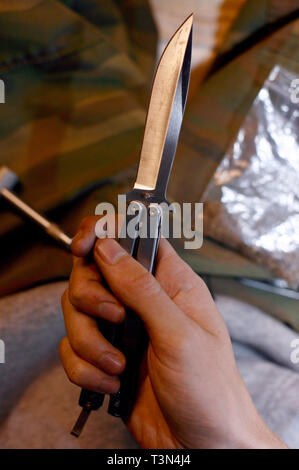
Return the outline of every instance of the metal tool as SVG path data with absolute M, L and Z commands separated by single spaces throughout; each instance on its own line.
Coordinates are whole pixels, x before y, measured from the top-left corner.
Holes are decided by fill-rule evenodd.
M 166 196 L 166 191 L 180 132 L 188 91 L 191 61 L 193 16 L 191 14 L 173 36 L 165 49 L 158 65 L 153 84 L 152 92 L 147 116 L 138 172 L 134 189 L 126 195 L 127 204 L 134 202 L 135 211 L 138 215 L 135 235 L 131 238 L 120 238 L 119 243 L 150 272 L 154 274 L 156 255 L 159 243 L 162 217 L 160 203 L 167 203 Z M 123 352 L 126 358 L 126 368 L 120 379 L 120 389 L 118 393 L 110 396 L 108 413 L 126 420 L 129 416 L 133 408 L 138 387 L 140 365 L 147 346 L 147 337 L 145 329 L 141 320 L 134 312 L 128 310 L 125 320 L 122 325 L 112 326 L 106 322 L 99 322 L 99 329 L 109 341 Z M 82 390 L 79 401 L 82 411 L 71 433 L 78 437 L 91 411 L 100 408 L 105 396 L 86 390 Z M 140 227 L 147 226 L 144 238 L 140 236 Z M 127 226 L 135 215 L 128 215 L 126 222 Z
M 39 226 L 52 238 L 60 243 L 68 250 L 70 250 L 72 239 L 66 234 L 54 223 L 50 221 L 31 207 L 10 191 L 19 181 L 18 176 L 7 167 L 4 166 L 0 168 L 0 195 L 22 214 Z
M 287 283 L 282 280 L 276 280 L 276 279 L 265 281 L 258 280 L 247 278 L 242 278 L 238 280 L 244 285 L 259 290 L 282 296 L 290 299 L 299 300 L 299 292 L 288 287 Z

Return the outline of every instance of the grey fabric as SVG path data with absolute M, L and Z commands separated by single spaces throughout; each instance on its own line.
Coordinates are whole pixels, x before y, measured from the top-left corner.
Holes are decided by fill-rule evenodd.
M 5 364 L 0 364 L 0 421 L 4 418 L 31 382 L 43 371 L 53 364 L 60 338 L 64 336 L 64 328 L 62 316 L 60 310 L 60 297 L 65 287 L 65 283 L 53 283 L 23 292 L 19 294 L 5 297 L 0 300 L 0 337 L 5 343 Z
M 299 338 L 299 334 L 283 324 L 254 307 L 243 302 L 227 297 L 219 296 L 216 301 L 217 305 L 223 316 L 229 330 L 239 370 L 258 410 L 269 427 L 291 448 L 299 448 L 299 363 L 295 364 L 291 361 L 292 341 Z
M 0 448 L 116 448 L 135 448 L 136 444 L 127 431 L 121 421 L 113 418 L 102 410 L 92 415 L 80 439 L 71 436 L 70 431 L 80 411 L 78 404 L 79 389 L 69 382 L 61 365 L 58 353 L 58 345 L 65 332 L 60 303 L 61 296 L 68 283 L 60 282 L 42 286 L 0 299 L 0 338 L 4 340 L 6 353 L 5 364 L 0 364 Z
M 120 420 L 108 416 L 104 409 L 92 414 L 89 423 L 80 439 L 73 438 L 69 433 L 79 410 L 77 403 L 79 391 L 75 386 L 68 382 L 59 360 L 57 349 L 59 341 L 65 333 L 60 305 L 60 297 L 67 283 L 61 282 L 38 287 L 0 300 L 0 338 L 6 342 L 6 364 L 0 364 L 0 448 L 136 448 L 136 444 Z M 239 369 L 258 409 L 267 423 L 290 447 L 299 448 L 299 396 L 297 392 L 299 385 L 299 365 L 292 364 L 290 357 L 292 340 L 297 338 L 297 334 L 284 325 L 251 306 L 227 297 L 217 297 L 217 304 L 228 326 L 231 335 Z

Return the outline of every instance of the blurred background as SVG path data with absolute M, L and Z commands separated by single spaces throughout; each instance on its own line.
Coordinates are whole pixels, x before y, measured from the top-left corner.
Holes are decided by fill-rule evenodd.
M 209 1 L 203 0 L 186 0 L 183 5 L 182 2 L 175 0 L 171 2 L 171 8 L 168 0 L 150 0 L 150 2 L 159 33 L 159 43 L 158 56 L 163 49 L 177 27 L 184 19 L 188 13 L 194 12 L 194 27 L 192 59 L 193 68 L 198 68 L 202 73 L 198 73 L 199 77 L 203 75 L 214 58 L 224 39 L 246 0 L 213 0 Z
M 204 243 L 200 250 L 184 250 L 182 240 L 173 240 L 176 250 L 208 284 L 216 300 L 225 296 L 231 300 L 222 301 L 223 311 L 242 353 L 244 344 L 251 348 L 250 360 L 255 360 L 258 351 L 278 364 L 291 368 L 289 357 L 290 336 L 299 331 L 298 287 L 299 271 L 299 223 L 298 104 L 291 101 L 290 86 L 299 76 L 299 0 L 2 0 L 0 4 L 0 78 L 5 84 L 5 103 L 0 105 L 0 338 L 5 340 L 7 359 L 0 376 L 0 446 L 7 448 L 24 447 L 103 447 L 102 436 L 107 437 L 105 445 L 111 448 L 134 447 L 135 443 L 103 414 L 97 415 L 79 445 L 68 437 L 77 401 L 77 392 L 66 380 L 57 356 L 57 345 L 64 332 L 60 300 L 73 263 L 67 246 L 83 217 L 93 214 L 98 202 L 117 202 L 117 196 L 128 191 L 135 178 L 154 69 L 166 43 L 190 13 L 194 12 L 193 57 L 190 90 L 181 134 L 168 191 L 169 200 L 180 202 L 205 202 Z M 43 217 L 44 230 L 14 206 L 13 195 L 18 196 Z M 274 429 L 281 430 L 281 414 L 265 413 Z M 269 408 L 272 412 L 284 401 L 285 389 L 275 403 L 271 402 L 274 388 L 269 390 Z M 259 369 L 262 373 L 247 377 L 251 385 L 262 376 L 272 377 L 272 369 Z M 263 412 L 263 393 L 254 396 Z M 279 344 L 280 328 L 284 328 L 285 345 Z M 4 174 L 13 196 L 4 192 Z M 63 244 L 56 241 L 66 233 Z M 260 323 L 262 311 L 267 317 Z M 268 346 L 276 342 L 274 351 Z M 57 224 L 48 226 L 48 219 Z
M 19 184 L 14 188 L 17 194 L 31 206 L 54 221 L 71 237 L 84 216 L 91 214 L 99 201 L 116 202 L 117 195 L 130 187 L 135 177 L 153 75 L 157 61 L 167 42 L 190 12 L 194 12 L 194 28 L 191 84 L 183 126 L 168 192 L 169 199 L 181 202 L 199 202 L 207 199 L 206 238 L 202 250 L 186 251 L 176 242 L 176 249 L 201 274 L 214 279 L 215 287 L 235 290 L 235 279 L 247 278 L 269 282 L 282 277 L 297 288 L 298 266 L 281 267 L 286 261 L 280 252 L 264 254 L 244 239 L 245 221 L 248 209 L 244 209 L 241 229 L 226 206 L 224 219 L 219 213 L 217 204 L 225 208 L 220 196 L 232 188 L 215 186 L 219 189 L 204 193 L 214 180 L 221 161 L 227 169 L 236 159 L 234 146 L 242 133 L 247 132 L 251 150 L 241 165 L 250 165 L 254 144 L 254 134 L 250 111 L 274 68 L 280 67 L 289 84 L 298 73 L 298 1 L 292 0 L 281 2 L 277 0 L 187 0 L 183 3 L 175 0 L 111 0 L 107 1 L 53 0 L 14 0 L 0 4 L 0 77 L 5 83 L 6 102 L 0 106 L 0 164 L 14 172 Z M 71 265 L 70 256 L 38 227 L 23 217 L 3 196 L 0 201 L 1 213 L 0 233 L 2 237 L 0 271 L 1 276 L 0 295 L 11 294 L 42 283 L 67 278 Z M 282 127 L 294 117 L 293 126 L 297 127 L 296 110 L 290 107 Z M 286 320 L 297 327 L 299 322 L 292 309 Z M 286 316 L 284 308 L 278 308 L 275 300 L 275 315 Z M 296 165 L 287 178 L 296 184 Z M 258 240 L 267 236 L 266 232 L 250 238 Z M 293 221 L 279 221 L 292 227 Z M 289 210 L 282 204 L 281 215 Z M 278 180 L 272 171 L 271 182 Z M 235 198 L 241 197 L 236 189 Z M 264 204 L 261 194 L 259 205 Z

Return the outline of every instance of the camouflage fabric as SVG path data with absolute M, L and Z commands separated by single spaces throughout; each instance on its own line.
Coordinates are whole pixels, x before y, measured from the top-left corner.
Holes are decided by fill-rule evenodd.
M 81 218 L 93 213 L 98 201 L 115 201 L 117 194 L 125 191 L 133 180 L 142 136 L 150 82 L 154 68 L 156 41 L 156 31 L 147 2 L 142 0 L 116 1 L 18 1 L 22 8 L 9 10 L 9 2 L 2 2 L 0 8 L 0 36 L 5 45 L 0 54 L 0 77 L 6 82 L 7 94 L 6 105 L 0 105 L 0 163 L 8 165 L 19 174 L 24 187 L 23 197 L 42 212 L 47 212 L 72 235 Z M 280 63 L 292 71 L 299 73 L 298 46 L 299 22 L 292 18 L 257 41 L 256 32 L 295 11 L 297 2 L 270 0 L 256 1 L 248 0 L 219 54 L 220 63 L 188 103 L 178 150 L 169 187 L 170 199 L 178 201 L 199 201 L 205 187 L 226 150 L 234 138 L 259 89 L 274 65 Z M 0 231 L 3 236 L 0 270 L 2 294 L 15 291 L 38 283 L 66 277 L 71 267 L 70 257 L 29 224 L 23 225 L 18 218 L 5 211 L 3 206 Z M 270 278 L 272 273 L 208 239 L 198 252 L 185 252 L 177 241 L 176 249 L 198 272 L 228 279 L 214 283 L 221 290 L 230 291 L 229 277 Z M 267 298 L 264 307 L 271 313 L 276 303 L 275 314 L 299 329 L 299 319 L 293 307 L 286 310 L 285 303 Z M 240 45 L 245 39 L 246 47 L 240 50 Z
M 156 47 L 155 29 L 146 1 L 135 1 L 127 2 L 136 14 L 128 25 L 116 1 L 101 1 L 61 2 L 54 0 L 41 1 L 19 2 L 19 9 L 10 11 L 8 6 L 0 6 L 0 31 L 2 48 L 0 54 L 0 76 L 6 85 L 6 103 L 0 107 L 0 163 L 8 166 L 19 174 L 24 187 L 24 197 L 38 209 L 44 211 L 55 208 L 60 204 L 71 199 L 83 190 L 124 168 L 136 161 L 145 118 L 145 109 L 142 103 L 142 95 L 147 95 L 149 82 L 153 72 Z M 15 219 L 6 214 L 2 219 L 0 233 L 2 234 L 15 227 Z
M 137 161 L 143 131 L 146 109 L 144 104 L 147 100 L 156 57 L 156 31 L 147 0 L 131 0 L 124 2 L 109 0 L 58 1 L 54 0 L 20 0 L 12 2 L 4 1 L 0 3 L 0 78 L 5 82 L 6 102 L 0 106 L 0 165 L 6 165 L 18 174 L 23 186 L 22 197 L 39 211 L 46 212 L 67 204 L 73 205 L 76 198 L 90 192 L 92 188 L 99 186 L 113 175 Z M 20 218 L 12 213 L 2 201 L 0 233 L 3 237 L 1 263 L 2 274 L 1 292 L 11 292 L 57 275 L 52 263 L 41 261 L 43 257 L 39 244 L 40 232 L 29 226 L 27 232 Z M 58 252 L 59 265 L 65 266 L 60 273 L 66 275 L 69 269 L 69 261 L 65 265 Z M 45 250 L 45 257 L 51 259 L 51 248 Z M 76 216 L 72 228 L 73 233 L 78 220 Z M 87 213 L 93 213 L 95 206 L 87 209 Z M 39 255 L 30 254 L 32 250 Z
M 298 2 L 292 1 L 283 4 L 271 1 L 247 2 L 221 50 L 209 77 L 188 105 L 170 186 L 170 192 L 172 200 L 200 201 L 205 188 L 218 165 L 237 133 L 257 94 L 275 64 L 280 64 L 295 73 L 299 74 L 299 52 L 298 48 L 299 36 Z M 238 254 L 210 240 L 205 240 L 203 246 L 199 251 L 185 252 L 180 241 L 176 241 L 176 249 L 197 272 L 212 277 L 214 293 L 227 294 L 251 303 L 291 325 L 295 329 L 299 330 L 298 301 L 246 287 L 237 282 L 232 278 L 247 277 L 262 279 L 270 279 L 273 275 L 262 266 L 257 266 Z M 258 31 L 278 19 L 287 18 L 283 25 L 259 38 Z M 245 38 L 244 47 L 239 48 Z
M 222 43 L 218 52 L 219 59 L 224 53 L 230 51 L 236 55 L 236 49 L 244 42 L 249 46 L 252 46 L 253 38 L 257 40 L 264 35 L 269 35 L 274 30 L 276 23 L 278 28 L 287 21 L 295 17 L 298 12 L 299 6 L 297 0 L 284 0 L 283 2 L 280 0 L 261 0 L 257 1 L 247 1 L 243 7 L 237 19 L 228 34 L 224 43 Z
M 177 154 L 175 159 L 170 188 L 171 195 L 176 200 L 199 201 L 202 194 L 211 177 L 230 144 L 234 139 L 246 115 L 265 80 L 274 66 L 280 64 L 289 70 L 297 74 L 299 73 L 299 20 L 294 20 L 265 39 L 254 44 L 250 49 L 236 57 L 208 79 L 201 87 L 197 94 L 188 103 Z M 195 178 L 195 174 L 200 175 Z M 194 184 L 189 183 L 194 180 Z
M 188 104 L 178 150 L 174 165 L 169 191 L 172 200 L 200 201 L 205 188 L 218 165 L 237 133 L 257 94 L 275 64 L 280 64 L 295 73 L 299 74 L 299 33 L 298 2 L 294 1 L 284 2 L 266 0 L 261 2 L 247 2 L 222 48 L 210 75 L 198 92 Z M 253 304 L 299 330 L 298 301 L 244 286 L 233 279 L 240 277 L 248 277 L 260 279 L 269 279 L 273 275 L 262 266 L 250 263 L 247 259 L 211 240 L 205 240 L 202 248 L 198 251 L 186 252 L 180 242 L 176 240 L 176 249 L 196 271 L 211 278 L 214 293 L 230 295 Z M 292 20 L 286 21 L 284 25 L 264 35 L 265 26 L 290 15 Z M 263 29 L 262 40 L 256 33 Z M 244 40 L 243 47 L 239 48 Z

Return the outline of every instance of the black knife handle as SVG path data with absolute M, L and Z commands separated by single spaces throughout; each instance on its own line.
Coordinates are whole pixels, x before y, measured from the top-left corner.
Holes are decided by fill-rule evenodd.
M 101 394 L 89 390 L 83 389 L 82 388 L 79 399 L 79 404 L 83 409 L 87 409 L 91 411 L 98 410 L 102 405 L 105 397 L 105 393 Z M 119 344 L 121 334 L 122 334 L 123 325 L 115 325 L 108 321 L 100 319 L 97 321 L 99 330 L 106 339 L 113 345 Z M 136 257 L 136 250 L 138 239 L 137 235 L 138 231 L 138 227 L 136 227 L 136 234 L 135 238 L 123 237 L 118 240 L 120 244 L 131 256 Z M 133 214 L 129 215 L 128 214 L 126 222 L 128 224 L 135 216 L 136 218 L 136 213 Z M 110 287 L 104 286 L 108 289 Z
M 146 331 L 142 321 L 133 311 L 127 310 L 124 322 L 120 325 L 114 325 L 107 321 L 99 320 L 98 325 L 99 329 L 103 335 L 110 343 L 123 352 L 126 358 L 126 369 L 120 377 L 121 384 L 119 392 L 110 396 L 108 409 L 108 413 L 112 415 L 126 420 L 129 416 L 134 405 L 139 383 L 139 375 L 141 363 L 147 348 L 148 340 Z M 136 226 L 136 234 L 135 238 L 126 237 L 119 240 L 120 245 L 146 269 L 150 272 L 154 273 L 156 257 L 160 237 L 161 221 L 162 217 L 159 209 L 157 205 L 153 203 L 153 207 L 143 207 L 139 214 L 141 220 L 146 223 L 146 237 L 141 239 L 138 235 L 139 226 Z M 82 389 L 79 400 L 79 405 L 86 409 L 93 410 L 97 410 L 102 406 L 105 395 Z M 127 217 L 127 223 L 136 216 L 135 214 Z
M 108 413 L 112 415 L 126 420 L 130 415 L 136 399 L 139 383 L 140 373 L 140 369 L 148 344 L 148 337 L 142 320 L 131 310 L 127 310 L 124 323 L 120 326 L 114 342 L 114 346 L 121 350 L 126 358 L 126 369 L 120 377 L 120 389 L 117 394 L 111 395 L 108 409 Z M 156 257 L 157 253 L 160 236 L 160 225 L 161 221 L 160 214 L 154 213 L 151 214 L 151 209 L 148 209 L 146 214 L 148 233 L 149 236 L 150 219 L 156 216 L 156 229 L 153 237 L 147 236 L 147 238 L 140 238 L 139 241 L 135 258 L 142 266 L 150 272 L 154 274 Z
M 108 408 L 108 413 L 114 416 L 121 417 L 124 421 L 129 417 L 133 408 L 136 398 L 139 385 L 140 369 L 148 343 L 148 337 L 143 323 L 139 316 L 131 310 L 127 310 L 124 323 L 120 327 L 119 333 L 115 339 L 114 346 L 121 350 L 126 359 L 126 369 L 120 377 L 120 388 L 118 393 L 111 395 Z M 149 272 L 154 273 L 157 252 L 160 238 L 161 224 L 161 218 L 160 209 L 155 207 L 148 207 L 145 215 L 146 229 L 146 238 L 139 238 L 138 244 L 134 258 Z M 152 219 L 152 232 L 150 233 Z

